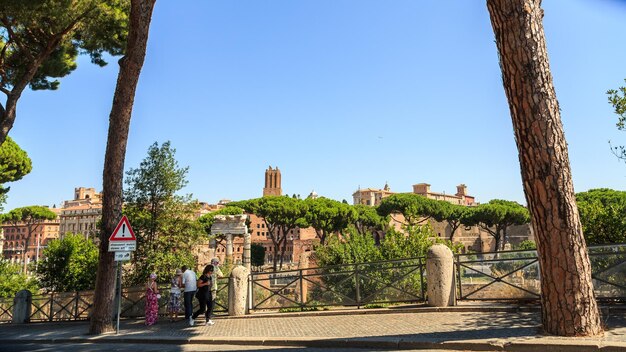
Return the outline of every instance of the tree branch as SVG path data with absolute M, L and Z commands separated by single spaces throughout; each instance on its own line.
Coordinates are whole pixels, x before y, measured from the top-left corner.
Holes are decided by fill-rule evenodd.
M 97 7 L 93 6 L 80 15 L 73 21 L 60 32 L 54 35 L 56 37 L 57 35 L 60 39 L 61 38 L 72 30 L 78 22 L 87 17 L 87 16 Z
M 30 61 L 34 60 L 34 58 L 30 52 L 19 39 L 19 36 L 16 35 L 12 28 L 12 24 L 7 17 L 3 17 L 1 18 L 0 19 L 0 23 L 1 23 L 5 26 L 8 35 L 9 41 L 13 40 L 16 44 L 24 53 L 28 58 Z

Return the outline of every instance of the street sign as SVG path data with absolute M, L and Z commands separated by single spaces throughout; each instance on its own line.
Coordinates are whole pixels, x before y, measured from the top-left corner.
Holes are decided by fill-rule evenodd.
M 123 216 L 122 218 L 109 238 L 109 251 L 120 252 L 127 252 L 136 250 L 136 238 L 131 226 L 126 216 Z
M 115 261 L 129 261 L 130 259 L 131 253 L 128 251 L 123 252 L 119 251 L 116 251 L 115 254 Z
M 137 241 L 134 233 L 126 216 L 123 216 L 122 218 L 109 238 L 109 241 Z
M 135 251 L 136 249 L 136 242 L 134 241 L 118 242 L 114 242 L 110 241 L 109 244 L 109 252 L 120 252 Z

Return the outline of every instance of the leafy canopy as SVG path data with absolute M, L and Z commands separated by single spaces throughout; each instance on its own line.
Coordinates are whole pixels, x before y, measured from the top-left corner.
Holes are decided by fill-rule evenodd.
M 390 260 L 421 257 L 425 256 L 429 248 L 435 244 L 443 244 L 449 247 L 453 252 L 457 253 L 462 249 L 462 244 L 453 245 L 450 241 L 443 240 L 437 237 L 429 225 L 419 226 L 404 226 L 404 233 L 390 228 L 378 247 L 375 242 L 373 236 L 369 233 L 363 235 L 353 230 L 348 230 L 340 237 L 332 237 L 326 245 L 316 247 L 316 256 L 321 267 L 342 264 L 363 263 L 386 260 Z
M 471 208 L 466 206 L 454 204 L 448 202 L 442 201 L 437 201 L 437 220 L 447 222 L 450 227 L 450 235 L 449 240 L 452 241 L 455 233 L 458 228 L 462 225 L 469 225 L 473 222 L 470 220 L 471 216 Z
M 5 183 L 19 180 L 32 171 L 32 163 L 26 152 L 22 149 L 9 137 L 0 145 L 0 204 L 4 203 L 4 199 L 10 188 L 4 186 Z
M 175 269 L 183 265 L 195 267 L 196 259 L 192 251 L 203 232 L 202 225 L 195 219 L 200 204 L 192 200 L 190 195 L 180 196 L 176 193 L 187 184 L 186 177 L 188 167 L 180 168 L 175 158 L 175 149 L 171 147 L 170 142 L 165 142 L 160 146 L 155 142 L 148 150 L 148 155 L 140 164 L 139 168 L 132 168 L 127 172 L 126 187 L 124 191 L 125 205 L 124 212 L 128 217 L 137 238 L 137 247 L 132 260 L 134 266 L 127 276 L 127 283 L 132 284 L 142 284 L 151 272 L 157 273 L 159 281 L 165 281 Z
M 18 292 L 25 289 L 30 291 L 34 294 L 38 292 L 39 289 L 35 280 L 22 273 L 19 265 L 10 263 L 8 260 L 0 259 L 0 297 L 13 297 Z
M 353 208 L 356 212 L 357 216 L 353 223 L 356 229 L 360 234 L 364 235 L 368 232 L 375 233 L 373 232 L 381 233 L 385 231 L 388 226 L 389 222 L 388 216 L 383 217 L 378 214 L 377 210 L 373 207 L 359 204 L 353 206 Z
M 6 214 L 3 215 L 3 220 L 13 223 L 13 224 L 22 223 L 28 226 L 30 226 L 44 222 L 46 220 L 54 220 L 57 215 L 47 207 L 41 206 L 29 206 L 13 209 Z
M 583 233 L 588 245 L 601 244 L 626 243 L 626 192 L 607 189 L 593 189 L 586 192 L 581 192 L 576 195 L 576 199 L 583 228 Z
M 475 207 L 468 208 L 468 212 L 465 216 L 466 225 L 477 225 L 489 233 L 496 240 L 496 250 L 502 249 L 506 241 L 506 236 L 508 228 L 514 225 L 522 225 L 530 222 L 530 215 L 527 208 L 513 201 L 494 199 L 485 204 L 481 204 Z
M 32 89 L 57 89 L 59 85 L 57 78 L 65 77 L 77 67 L 76 60 L 80 53 L 90 56 L 92 62 L 100 66 L 107 65 L 102 54 L 121 55 L 125 47 L 130 0 L 0 0 L 0 88 L 10 90 L 26 79 Z
M 140 164 L 139 168 L 131 168 L 126 174 L 126 178 L 125 182 L 127 186 L 124 192 L 124 200 L 136 205 L 150 207 L 151 211 L 158 211 L 163 201 L 175 196 L 176 192 L 180 190 L 187 185 L 186 176 L 190 167 L 180 168 L 175 157 L 176 150 L 172 147 L 170 142 L 166 141 L 160 147 L 157 141 L 149 147 L 147 156 Z
M 247 213 L 251 213 L 263 218 L 268 229 L 268 237 L 272 242 L 274 250 L 273 253 L 273 259 L 274 271 L 280 266 L 282 266 L 283 255 L 287 246 L 287 237 L 290 231 L 298 227 L 302 228 L 308 226 L 305 218 L 306 214 L 307 208 L 303 201 L 299 199 L 286 196 L 270 196 L 254 199 L 229 203 L 229 205 L 243 208 Z
M 607 91 L 608 99 L 609 103 L 614 107 L 614 113 L 618 116 L 618 120 L 616 124 L 617 129 L 621 131 L 626 130 L 626 87 L 620 87 L 617 89 L 612 89 Z M 626 161 L 626 149 L 622 146 L 611 146 L 612 150 L 615 155 L 620 159 Z
M 36 271 L 37 276 L 40 286 L 48 291 L 63 292 L 90 290 L 94 289 L 98 262 L 98 248 L 92 241 L 79 234 L 70 234 L 63 238 L 50 241 L 44 250 L 42 255 L 44 259 L 38 264 Z
M 440 214 L 436 211 L 438 208 L 437 201 L 428 198 L 421 195 L 401 193 L 399 194 L 394 194 L 383 199 L 377 209 L 378 213 L 382 216 L 388 216 L 394 213 L 399 213 L 403 215 L 406 221 L 407 225 L 416 225 L 426 220 L 431 217 L 438 218 Z
M 306 209 L 305 217 L 307 224 L 315 229 L 321 244 L 324 244 L 329 234 L 338 233 L 343 230 L 356 221 L 358 215 L 356 211 L 352 206 L 330 199 L 323 197 L 317 198 L 308 198 L 303 202 Z

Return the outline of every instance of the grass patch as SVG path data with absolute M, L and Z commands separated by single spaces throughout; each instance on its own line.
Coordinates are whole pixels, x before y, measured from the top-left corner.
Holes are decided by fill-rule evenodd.
M 297 307 L 283 308 L 279 309 L 279 312 L 282 313 L 301 312 L 312 311 L 316 311 L 320 310 L 319 308 L 314 306 L 315 307 L 302 307 L 304 308 Z
M 371 309 L 382 308 L 386 308 L 392 305 L 388 303 L 377 303 L 373 304 L 368 304 L 362 307 L 365 309 Z

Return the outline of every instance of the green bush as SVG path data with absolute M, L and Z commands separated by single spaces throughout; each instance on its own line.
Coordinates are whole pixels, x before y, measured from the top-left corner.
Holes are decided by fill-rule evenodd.
M 35 280 L 30 278 L 21 272 L 21 265 L 13 264 L 6 260 L 0 258 L 0 297 L 12 297 L 21 290 L 27 289 L 35 295 L 39 289 Z

